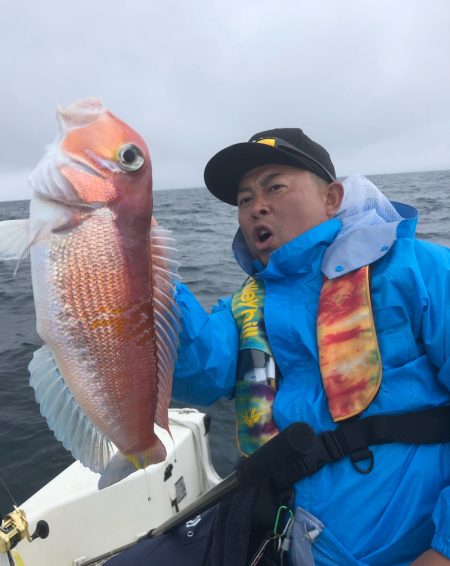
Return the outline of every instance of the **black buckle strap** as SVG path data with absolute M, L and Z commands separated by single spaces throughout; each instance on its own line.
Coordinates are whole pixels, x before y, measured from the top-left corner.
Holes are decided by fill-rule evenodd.
M 349 456 L 353 466 L 361 473 L 370 473 L 374 466 L 374 458 L 370 446 L 388 443 L 431 444 L 450 442 L 450 406 L 443 406 L 422 411 L 397 415 L 377 415 L 341 423 L 336 429 L 317 435 L 309 425 L 299 422 L 291 425 L 238 465 L 236 471 L 242 486 L 253 485 L 260 479 L 275 477 L 278 484 L 292 485 L 297 481 L 315 473 L 325 465 Z M 360 466 L 359 461 L 370 460 L 367 467 Z
M 374 466 L 374 455 L 371 449 L 364 449 L 355 452 L 349 455 L 353 468 L 360 473 L 365 475 L 369 474 L 372 470 Z M 369 460 L 369 464 L 365 469 L 358 463 L 365 460 Z
M 320 438 L 323 443 L 325 449 L 328 454 L 331 462 L 337 461 L 344 457 L 345 453 L 342 447 L 340 442 L 335 433 L 335 431 L 326 431 L 320 435 Z
M 327 431 L 318 436 L 323 445 L 328 458 L 322 458 L 317 470 L 327 463 L 336 462 L 348 455 L 355 470 L 363 474 L 367 474 L 371 472 L 374 466 L 374 457 L 373 452 L 366 447 L 357 448 L 353 450 L 353 446 L 350 448 L 351 452 L 345 450 L 342 445 L 338 434 L 334 431 Z M 369 460 L 368 466 L 364 468 L 357 463 L 365 460 Z

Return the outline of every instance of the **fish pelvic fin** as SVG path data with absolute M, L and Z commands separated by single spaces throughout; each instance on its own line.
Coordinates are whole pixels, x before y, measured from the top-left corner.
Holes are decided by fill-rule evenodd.
M 155 423 L 170 433 L 168 419 L 168 407 L 171 396 L 173 371 L 176 361 L 179 342 L 181 311 L 175 300 L 176 284 L 180 278 L 178 274 L 179 263 L 175 259 L 176 253 L 175 242 L 170 231 L 157 226 L 152 226 L 150 234 L 153 298 L 155 323 L 157 355 L 158 381 L 155 416 Z
M 16 219 L 14 220 L 7 220 L 0 222 L 0 260 L 17 260 L 18 262 L 14 274 L 15 275 L 21 260 L 28 255 L 30 245 L 29 240 L 29 219 Z
M 126 455 L 120 452 L 116 453 L 110 461 L 108 465 L 102 473 L 97 486 L 100 490 L 110 486 L 120 481 L 137 470 L 144 469 L 150 465 L 163 462 L 166 458 L 166 450 L 160 439 L 155 435 L 154 443 L 144 452 L 132 455 Z
M 35 352 L 29 366 L 30 376 L 30 385 L 34 388 L 36 399 L 40 406 L 41 414 L 46 418 L 49 428 L 53 431 L 55 436 L 74 457 L 94 472 L 102 472 L 107 466 L 114 451 L 113 444 L 92 422 L 80 407 L 67 386 L 58 368 L 52 352 L 46 345 Z

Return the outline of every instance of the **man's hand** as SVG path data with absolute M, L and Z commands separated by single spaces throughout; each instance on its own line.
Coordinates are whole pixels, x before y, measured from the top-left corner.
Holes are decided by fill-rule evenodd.
M 441 554 L 432 549 L 425 552 L 416 559 L 410 566 L 450 566 L 450 560 L 445 557 Z

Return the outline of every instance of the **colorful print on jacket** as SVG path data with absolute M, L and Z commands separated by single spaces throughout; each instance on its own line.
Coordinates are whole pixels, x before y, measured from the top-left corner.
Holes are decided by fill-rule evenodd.
M 249 278 L 239 290 L 232 297 L 232 312 L 240 332 L 239 356 L 235 398 L 237 437 L 239 449 L 245 455 L 249 455 L 276 435 L 278 431 L 273 420 L 273 403 L 275 396 L 275 375 L 268 376 L 264 362 L 259 368 L 252 367 L 252 352 L 257 351 L 261 352 L 263 360 L 271 357 L 271 351 L 266 336 L 263 316 L 264 298 L 264 286 L 263 282 Z M 249 367 L 242 367 L 245 363 L 245 359 Z

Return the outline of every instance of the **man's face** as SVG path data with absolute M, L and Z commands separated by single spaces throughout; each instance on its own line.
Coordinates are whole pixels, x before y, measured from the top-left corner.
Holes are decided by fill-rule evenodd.
M 238 197 L 238 220 L 246 243 L 252 255 L 266 265 L 272 252 L 290 240 L 332 217 L 335 213 L 342 198 L 340 193 L 339 203 L 335 203 L 330 206 L 329 187 L 337 183 L 328 184 L 318 182 L 309 171 L 285 165 L 272 164 L 255 168 L 244 175 L 239 182 Z

